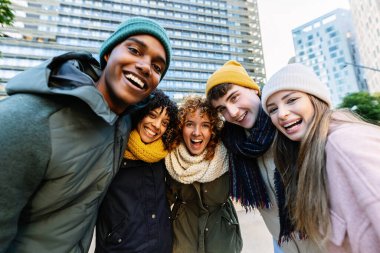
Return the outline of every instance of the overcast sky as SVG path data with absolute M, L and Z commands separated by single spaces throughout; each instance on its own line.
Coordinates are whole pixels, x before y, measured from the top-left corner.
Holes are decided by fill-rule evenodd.
M 288 60 L 294 55 L 294 50 L 291 30 L 327 13 L 338 8 L 350 9 L 348 0 L 258 0 L 258 5 L 260 22 L 263 46 L 267 80 L 278 70 L 287 64 Z

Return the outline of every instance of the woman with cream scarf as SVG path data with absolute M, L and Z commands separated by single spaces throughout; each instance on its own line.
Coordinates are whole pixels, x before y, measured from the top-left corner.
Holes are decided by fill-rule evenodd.
M 193 96 L 186 99 L 179 110 L 179 132 L 175 148 L 165 157 L 165 165 L 170 176 L 167 181 L 169 185 L 169 200 L 172 204 L 172 215 L 174 236 L 173 241 L 173 253 L 230 253 L 241 252 L 242 242 L 237 215 L 229 196 L 229 180 L 227 151 L 220 140 L 219 133 L 222 123 L 216 111 L 200 97 Z
M 116 252 L 135 253 L 139 252 L 150 253 L 170 253 L 172 249 L 172 231 L 170 221 L 170 213 L 169 204 L 166 197 L 165 170 L 164 159 L 175 136 L 174 129 L 177 125 L 177 117 L 178 109 L 174 102 L 160 90 L 156 90 L 147 107 L 137 112 L 132 116 L 134 128 L 130 135 L 122 163 L 118 172 L 112 182 L 100 208 L 96 230 L 96 252 Z

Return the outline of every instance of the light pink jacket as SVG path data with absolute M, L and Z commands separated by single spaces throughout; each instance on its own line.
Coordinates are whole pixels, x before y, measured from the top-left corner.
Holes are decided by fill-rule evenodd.
M 338 253 L 380 253 L 380 127 L 376 127 L 364 124 L 348 123 L 332 123 L 330 129 L 326 146 L 327 171 L 330 202 L 331 207 L 330 211 L 332 226 L 332 232 L 328 246 L 329 252 Z

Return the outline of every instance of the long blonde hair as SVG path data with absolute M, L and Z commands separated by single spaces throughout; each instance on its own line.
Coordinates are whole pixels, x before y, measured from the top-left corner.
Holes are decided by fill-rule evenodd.
M 296 230 L 307 235 L 311 239 L 317 242 L 323 241 L 328 234 L 330 227 L 329 202 L 327 184 L 325 149 L 330 120 L 332 112 L 326 103 L 313 96 L 309 95 L 314 108 L 314 116 L 309 128 L 304 138 L 300 143 L 291 141 L 279 131 L 275 141 L 275 163 L 283 178 L 286 192 L 286 206 L 288 209 Z
M 332 111 L 326 103 L 314 96 L 308 95 L 314 108 L 314 116 L 305 137 L 301 142 L 294 142 L 278 131 L 275 141 L 275 163 L 281 174 L 284 183 L 286 194 L 286 206 L 296 230 L 306 235 L 317 244 L 322 245 L 327 241 L 331 228 L 329 208 L 329 200 L 326 165 L 325 147 L 326 145 L 330 122 L 345 122 L 369 124 L 357 115 L 347 110 Z

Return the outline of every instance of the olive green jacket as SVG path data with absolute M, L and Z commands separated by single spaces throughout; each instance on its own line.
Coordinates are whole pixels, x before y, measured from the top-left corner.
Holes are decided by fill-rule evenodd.
M 195 182 L 191 184 L 183 184 L 176 181 L 172 178 L 168 179 L 169 187 L 169 199 L 174 204 L 172 208 L 172 215 L 174 236 L 173 245 L 173 253 L 237 253 L 242 251 L 242 239 L 237 215 L 234 207 L 229 197 L 229 173 L 225 174 L 211 182 L 205 183 L 201 183 Z

